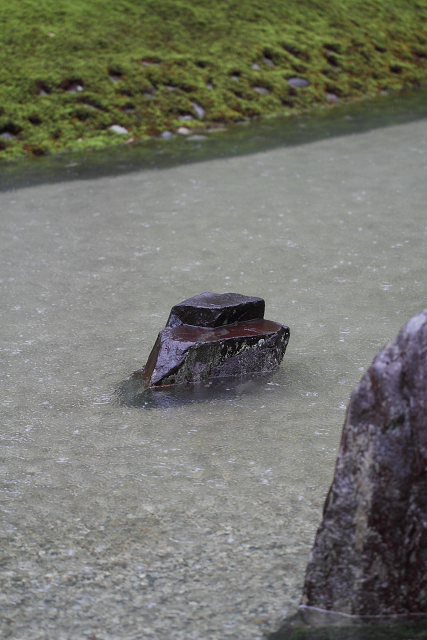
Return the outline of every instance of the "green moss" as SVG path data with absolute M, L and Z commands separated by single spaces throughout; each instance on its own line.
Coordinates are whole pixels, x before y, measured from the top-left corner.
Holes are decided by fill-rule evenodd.
M 201 128 L 216 123 L 289 113 L 329 105 L 327 94 L 333 94 L 341 100 L 353 100 L 384 91 L 394 91 L 427 82 L 427 0 L 218 0 L 214 3 L 207 0 L 11 0 L 0 7 L 0 134 L 10 134 L 0 138 L 0 158 L 13 158 L 28 154 L 43 154 L 78 148 L 95 148 L 120 143 L 127 139 L 142 140 L 183 125 L 179 117 L 192 115 L 195 120 L 185 121 L 186 126 Z M 305 88 L 292 88 L 287 81 L 291 77 L 303 77 L 311 84 Z M 129 130 L 129 136 L 121 136 L 108 129 L 115 123 Z M 195 117 L 194 102 L 205 110 L 204 118 Z

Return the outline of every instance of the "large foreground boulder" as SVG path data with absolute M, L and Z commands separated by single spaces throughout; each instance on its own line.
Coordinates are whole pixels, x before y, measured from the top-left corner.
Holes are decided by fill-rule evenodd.
M 289 339 L 290 332 L 287 326 L 263 319 L 265 304 L 264 299 L 229 293 L 224 294 L 204 293 L 179 303 L 172 308 L 166 327 L 160 332 L 144 368 L 134 374 L 144 381 L 146 386 L 151 388 L 190 383 L 198 383 L 225 377 L 238 377 L 254 373 L 265 373 L 275 371 L 283 358 Z
M 427 614 L 427 310 L 412 318 L 401 330 L 395 339 L 380 351 L 358 385 L 353 391 L 347 412 L 333 481 L 325 503 L 323 521 L 318 531 L 308 565 L 301 606 L 362 616 Z

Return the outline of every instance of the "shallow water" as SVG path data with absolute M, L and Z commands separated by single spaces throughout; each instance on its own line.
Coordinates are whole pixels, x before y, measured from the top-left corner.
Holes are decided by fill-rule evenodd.
M 2 376 L 4 504 L 2 578 L 3 635 L 12 638 L 98 639 L 174 638 L 186 640 L 260 638 L 298 605 L 306 563 L 331 479 L 348 396 L 380 347 L 393 337 L 405 321 L 425 307 L 427 120 L 420 120 L 350 136 L 333 137 L 303 145 L 279 147 L 234 158 L 219 158 L 154 170 L 144 169 L 112 177 L 86 178 L 31 186 L 1 193 Z M 173 303 L 204 291 L 232 291 L 266 298 L 266 318 L 291 326 L 291 340 L 280 370 L 270 379 L 227 386 L 218 393 L 189 402 L 127 407 L 117 401 L 117 391 L 127 377 L 144 363 Z

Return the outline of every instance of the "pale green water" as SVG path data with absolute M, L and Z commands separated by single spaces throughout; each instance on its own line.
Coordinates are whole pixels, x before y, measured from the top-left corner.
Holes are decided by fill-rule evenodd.
M 178 638 L 183 640 L 260 638 L 298 604 L 306 561 L 332 475 L 345 409 L 351 390 L 380 347 L 414 314 L 426 307 L 425 280 L 427 142 L 426 119 L 351 136 L 340 137 L 238 157 L 105 177 L 29 187 L 1 193 L 2 379 L 2 469 L 5 477 L 3 538 L 4 548 L 2 601 L 5 637 L 72 639 Z M 290 325 L 292 338 L 279 372 L 247 394 L 244 389 L 203 402 L 149 410 L 115 405 L 115 388 L 134 370 L 142 366 L 174 303 L 206 290 L 264 296 L 267 318 Z

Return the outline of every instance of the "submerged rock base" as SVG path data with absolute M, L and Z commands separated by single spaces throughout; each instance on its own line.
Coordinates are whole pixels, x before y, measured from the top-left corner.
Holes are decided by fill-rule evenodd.
M 395 339 L 380 351 L 352 394 L 346 417 L 333 481 L 325 503 L 323 521 L 318 531 L 307 569 L 301 605 L 358 616 L 409 616 L 427 613 L 427 310 L 412 318 L 401 330 Z
M 427 616 L 417 616 L 412 619 L 399 617 L 377 618 L 366 618 L 349 616 L 309 608 L 301 607 L 297 614 L 285 621 L 280 630 L 269 635 L 266 640 L 411 640 L 416 638 L 419 640 L 427 638 Z
M 243 397 L 247 398 L 253 394 L 259 394 L 260 388 L 270 382 L 275 373 L 274 372 L 261 374 L 256 373 L 234 378 L 220 378 L 212 379 L 207 382 L 146 388 L 144 381 L 138 373 L 132 374 L 116 388 L 115 401 L 121 406 L 142 408 L 146 410 L 184 406 L 192 404 L 200 404 L 211 400 L 224 401 L 237 400 Z
M 204 293 L 187 300 L 173 307 L 166 327 L 160 332 L 146 364 L 144 368 L 134 374 L 143 379 L 147 388 L 205 382 L 216 378 L 244 376 L 253 373 L 266 373 L 274 371 L 279 365 L 285 353 L 290 334 L 289 328 L 278 323 L 263 319 L 265 304 L 263 299 L 229 293 L 225 294 Z

